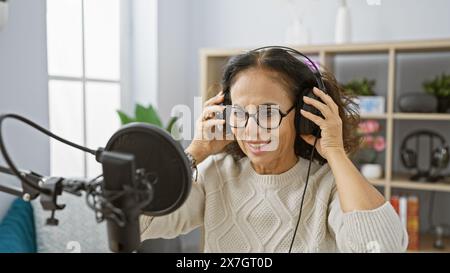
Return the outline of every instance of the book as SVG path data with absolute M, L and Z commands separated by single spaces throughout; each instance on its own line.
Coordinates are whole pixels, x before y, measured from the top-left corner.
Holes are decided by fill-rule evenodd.
M 399 213 L 400 219 L 405 228 L 407 228 L 407 197 L 403 195 L 399 197 Z
M 399 196 L 395 195 L 393 196 L 391 196 L 390 202 L 393 207 L 397 213 L 398 215 L 399 213 Z
M 409 196 L 407 200 L 407 230 L 409 238 L 408 250 L 419 250 L 420 245 L 419 220 L 419 200 L 417 196 Z

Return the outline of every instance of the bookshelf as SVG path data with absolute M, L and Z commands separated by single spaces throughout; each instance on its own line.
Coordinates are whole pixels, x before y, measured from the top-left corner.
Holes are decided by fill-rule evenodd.
M 450 114 L 432 113 L 398 113 L 395 106 L 397 97 L 400 93 L 398 89 L 399 73 L 400 68 L 398 64 L 399 56 L 406 54 L 421 54 L 450 53 L 450 39 L 437 40 L 411 41 L 383 43 L 365 43 L 334 45 L 291 46 L 316 60 L 329 71 L 336 73 L 335 68 L 335 60 L 341 56 L 382 56 L 386 63 L 386 86 L 382 87 L 386 103 L 385 107 L 386 113 L 379 115 L 362 115 L 361 119 L 376 119 L 383 123 L 385 129 L 386 147 L 384 161 L 384 178 L 370 181 L 376 186 L 383 188 L 385 197 L 389 201 L 393 189 L 400 189 L 424 191 L 433 191 L 450 193 L 450 178 L 438 183 L 416 182 L 408 180 L 407 176 L 394 171 L 394 160 L 398 160 L 394 153 L 395 130 L 399 123 L 411 121 L 428 121 L 445 123 L 450 121 Z M 228 59 L 233 56 L 241 53 L 251 48 L 244 48 L 223 49 L 218 48 L 205 48 L 200 50 L 200 96 L 205 100 L 215 95 L 212 87 L 220 83 L 221 72 Z M 430 244 L 429 249 L 424 247 L 423 251 L 433 251 Z

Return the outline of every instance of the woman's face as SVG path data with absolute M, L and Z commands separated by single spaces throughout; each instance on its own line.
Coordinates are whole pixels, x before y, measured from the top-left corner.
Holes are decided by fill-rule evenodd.
M 264 129 L 258 126 L 256 120 L 250 117 L 245 128 L 233 128 L 233 132 L 241 149 L 248 157 L 255 167 L 259 168 L 263 172 L 275 171 L 279 169 L 283 169 L 283 165 L 291 164 L 293 160 L 297 160 L 294 149 L 295 136 L 296 132 L 294 123 L 295 109 L 282 119 L 278 128 L 274 129 Z M 286 86 L 281 83 L 279 75 L 274 72 L 262 69 L 254 68 L 240 72 L 237 76 L 234 83 L 231 87 L 230 93 L 233 106 L 241 107 L 247 111 L 250 115 L 255 113 L 259 105 L 270 105 L 269 107 L 279 108 L 282 113 L 286 113 L 293 105 L 294 101 Z

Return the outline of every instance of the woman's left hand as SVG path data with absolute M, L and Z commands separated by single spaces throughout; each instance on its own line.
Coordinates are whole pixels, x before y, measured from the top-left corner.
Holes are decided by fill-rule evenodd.
M 331 97 L 321 90 L 314 87 L 313 91 L 316 96 L 320 98 L 323 102 L 315 99 L 304 96 L 303 99 L 305 103 L 311 105 L 319 110 L 322 114 L 324 118 L 320 117 L 302 109 L 301 114 L 306 118 L 310 120 L 320 127 L 321 131 L 321 138 L 317 140 L 316 149 L 321 156 L 326 159 L 333 152 L 345 152 L 343 142 L 342 121 L 339 115 L 339 111 L 338 107 Z M 311 145 L 314 145 L 315 137 L 312 135 L 300 135 L 304 140 Z

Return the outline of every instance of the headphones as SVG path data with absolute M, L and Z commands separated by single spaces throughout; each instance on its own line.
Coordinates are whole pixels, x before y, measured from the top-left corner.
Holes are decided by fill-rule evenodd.
M 450 151 L 448 146 L 443 136 L 433 131 L 427 130 L 419 130 L 411 133 L 406 136 L 403 140 L 401 147 L 401 160 L 404 166 L 409 169 L 414 169 L 418 172 L 410 178 L 413 180 L 425 179 L 428 181 L 435 182 L 443 177 L 438 174 L 432 173 L 434 170 L 438 172 L 448 166 L 450 159 Z M 428 137 L 430 141 L 430 165 L 427 171 L 423 171 L 419 170 L 418 161 L 420 150 L 419 139 L 424 136 Z M 415 149 L 411 149 L 407 147 L 408 142 L 413 139 L 414 137 L 416 141 L 416 145 Z M 440 146 L 433 148 L 433 140 L 437 138 L 440 142 Z
M 320 128 L 313 122 L 301 116 L 300 109 L 310 112 L 315 115 L 323 117 L 320 111 L 314 107 L 303 102 L 303 96 L 305 96 L 321 101 L 313 92 L 312 87 L 301 91 L 295 102 L 295 126 L 297 135 L 304 134 L 308 135 L 309 134 L 313 135 L 317 138 L 320 138 Z M 282 50 L 289 53 L 306 67 L 307 67 L 314 77 L 315 81 L 315 85 L 313 85 L 326 93 L 326 87 L 319 69 L 313 61 L 303 53 L 291 48 L 283 46 L 266 46 L 251 50 L 244 54 L 250 55 L 254 53 L 273 49 L 278 50 Z M 224 100 L 222 105 L 231 105 L 230 90 L 224 90 Z M 231 132 L 231 129 L 228 124 L 228 119 L 226 125 L 226 130 L 227 134 Z M 306 63 L 297 58 L 298 57 L 304 58 L 309 63 Z M 225 109 L 222 116 L 227 118 L 226 111 Z
M 321 134 L 319 126 L 318 126 L 311 121 L 301 116 L 300 109 L 303 109 L 323 118 L 323 116 L 319 110 L 314 107 L 303 102 L 303 96 L 305 96 L 321 101 L 313 92 L 312 87 L 307 89 L 302 90 L 296 99 L 295 104 L 295 125 L 297 136 L 295 137 L 299 138 L 301 134 L 310 134 L 316 137 L 314 144 L 312 148 L 310 158 L 305 184 L 302 195 L 297 221 L 290 245 L 289 249 L 289 253 L 291 253 L 301 217 L 305 194 L 308 185 L 311 167 L 314 155 L 316 143 Z M 251 50 L 245 54 L 249 55 L 258 52 L 268 50 L 282 50 L 289 53 L 297 60 L 303 64 L 313 74 L 315 81 L 315 86 L 317 87 L 326 93 L 326 88 L 321 74 L 317 66 L 312 60 L 302 53 L 292 48 L 281 46 L 266 46 Z M 231 105 L 230 90 L 224 90 L 224 101 L 221 105 Z M 228 120 L 228 115 L 226 115 L 227 110 L 226 109 L 220 114 L 222 119 L 226 118 L 226 133 L 232 132 Z M 304 63 L 296 57 L 302 57 L 309 63 Z M 311 66 L 315 69 L 314 70 L 310 68 Z

